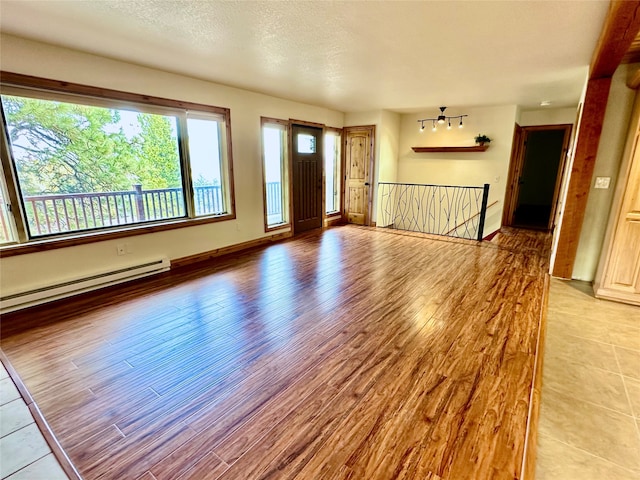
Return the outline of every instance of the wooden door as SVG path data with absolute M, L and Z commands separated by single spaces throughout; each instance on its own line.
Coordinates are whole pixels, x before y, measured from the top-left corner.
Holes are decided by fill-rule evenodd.
M 523 128 L 517 123 L 515 124 L 510 163 L 506 192 L 505 195 L 505 205 L 503 212 L 502 224 L 509 227 L 512 223 L 518 193 L 517 180 L 521 173 L 523 157 L 522 152 L 524 147 L 524 143 L 522 139 L 523 135 Z
M 632 129 L 627 148 L 626 159 L 622 166 L 617 195 L 617 202 L 619 209 L 614 208 L 611 213 L 615 220 L 612 226 L 611 234 L 605 244 L 604 261 L 595 284 L 595 296 L 640 305 L 640 144 L 640 109 L 636 100 L 635 118 L 632 122 Z
M 370 214 L 372 190 L 371 186 L 372 182 L 374 145 L 374 125 L 364 127 L 348 127 L 344 128 L 345 144 L 345 194 L 344 199 L 345 217 L 348 223 L 352 223 L 360 225 L 370 225 Z
M 293 231 L 297 233 L 321 227 L 323 219 L 323 206 L 322 199 L 323 177 L 322 128 L 293 124 L 292 129 L 292 174 L 293 196 Z

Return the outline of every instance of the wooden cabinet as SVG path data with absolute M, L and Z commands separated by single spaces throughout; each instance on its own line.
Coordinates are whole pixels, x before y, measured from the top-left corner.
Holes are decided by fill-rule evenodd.
M 627 142 L 622 164 L 607 235 L 605 241 L 599 269 L 594 286 L 594 290 L 597 297 L 640 305 L 640 95 L 636 95 L 636 99 Z

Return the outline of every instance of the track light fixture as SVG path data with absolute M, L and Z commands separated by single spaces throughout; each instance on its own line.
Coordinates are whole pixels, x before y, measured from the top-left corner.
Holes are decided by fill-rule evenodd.
M 432 118 L 421 119 L 417 121 L 420 123 L 420 132 L 424 132 L 424 126 L 425 122 L 432 121 L 432 130 L 435 131 L 437 130 L 437 124 L 443 125 L 448 122 L 447 129 L 451 129 L 451 120 L 459 119 L 459 123 L 458 127 L 463 129 L 463 117 L 467 117 L 469 115 L 465 114 L 456 116 L 449 116 L 445 115 L 446 106 L 442 106 L 440 109 L 440 113 L 436 118 Z

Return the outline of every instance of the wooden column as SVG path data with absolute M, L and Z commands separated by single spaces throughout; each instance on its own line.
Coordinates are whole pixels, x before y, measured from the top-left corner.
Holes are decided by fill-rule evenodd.
M 568 189 L 564 211 L 552 274 L 557 277 L 570 279 L 572 274 L 575 259 L 581 230 L 585 214 L 596 158 L 611 82 L 611 77 L 588 80 L 582 117 Z
M 612 0 L 600 37 L 592 58 L 578 137 L 562 220 L 558 233 L 559 237 L 552 271 L 552 275 L 563 278 L 571 278 L 587 203 L 599 142 L 612 76 L 640 30 L 640 1 Z

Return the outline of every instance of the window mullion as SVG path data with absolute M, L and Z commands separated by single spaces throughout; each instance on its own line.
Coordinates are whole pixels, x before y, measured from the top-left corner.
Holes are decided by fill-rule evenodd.
M 189 143 L 186 113 L 178 115 L 178 136 L 180 155 L 180 161 L 182 173 L 182 180 L 185 204 L 186 212 L 188 218 L 195 218 L 196 216 L 194 198 L 193 182 L 189 152 Z

